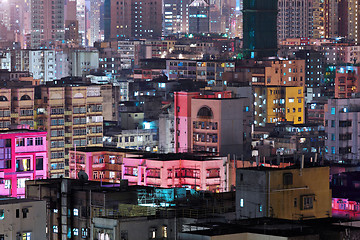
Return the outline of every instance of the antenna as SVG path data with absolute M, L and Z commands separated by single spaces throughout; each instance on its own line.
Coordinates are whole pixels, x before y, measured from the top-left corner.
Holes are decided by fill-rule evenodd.
M 88 181 L 88 176 L 86 172 L 82 170 L 81 169 L 78 173 L 78 179 L 84 181 Z

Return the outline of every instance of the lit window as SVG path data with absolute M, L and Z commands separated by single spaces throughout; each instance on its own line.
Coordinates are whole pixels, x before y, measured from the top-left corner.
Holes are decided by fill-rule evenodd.
M 79 213 L 77 208 L 74 208 L 73 212 L 74 216 L 78 216 Z
M 292 103 L 294 102 L 294 98 L 289 98 L 289 102 Z
M 167 226 L 163 226 L 163 230 L 162 228 L 163 232 L 163 238 L 167 238 L 168 237 Z
M 150 234 L 149 232 L 150 236 L 149 235 L 150 239 L 156 239 L 156 228 L 151 228 L 150 230 Z
M 31 240 L 31 232 L 25 232 L 23 233 L 22 234 L 22 240 Z
M 21 178 L 17 179 L 17 188 L 25 188 L 25 183 L 27 180 L 31 180 L 28 178 Z
M 335 110 L 334 106 L 332 109 L 331 107 L 331 114 L 334 115 L 335 115 L 336 108 Z
M 53 231 L 54 233 L 58 233 L 58 226 L 56 225 L 53 226 Z
M 240 199 L 240 206 L 241 208 L 244 207 L 244 199 Z
M 11 181 L 12 180 L 9 179 L 5 180 L 5 189 L 11 189 Z
M 79 235 L 79 231 L 78 228 L 74 228 L 73 231 L 74 236 L 78 236 Z
M 5 218 L 4 213 L 5 213 L 4 209 L 0 209 L 0 220 L 3 220 Z

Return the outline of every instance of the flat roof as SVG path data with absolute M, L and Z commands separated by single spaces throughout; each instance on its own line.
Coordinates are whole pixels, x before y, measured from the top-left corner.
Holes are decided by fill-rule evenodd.
M 101 152 L 105 151 L 114 152 L 130 152 L 139 153 L 143 153 L 142 151 L 131 149 L 118 148 L 110 147 L 77 147 L 76 150 L 78 152 Z M 70 149 L 74 151 L 75 151 L 75 148 Z
M 314 235 L 318 235 L 327 230 L 333 232 L 345 231 L 346 228 L 360 230 L 360 228 L 348 226 L 335 225 L 334 223 L 338 223 L 339 219 L 332 218 L 332 219 L 328 218 L 312 220 L 295 221 L 289 220 L 270 218 L 255 218 L 251 219 L 241 220 L 236 223 L 231 224 L 227 223 L 213 223 L 194 225 L 205 228 L 205 230 L 182 232 L 184 233 L 205 236 L 214 236 L 244 233 L 251 233 L 269 235 L 287 237 Z
M 45 131 L 41 131 L 29 129 L 11 129 L 7 130 L 0 130 L 0 134 L 4 134 L 19 133 L 42 133 L 40 132 L 44 133 L 48 133 Z
M 4 199 L 0 198 L 0 205 L 13 204 L 23 203 L 36 202 L 41 202 L 46 200 L 27 199 L 25 198 L 23 199 L 21 199 L 5 197 Z

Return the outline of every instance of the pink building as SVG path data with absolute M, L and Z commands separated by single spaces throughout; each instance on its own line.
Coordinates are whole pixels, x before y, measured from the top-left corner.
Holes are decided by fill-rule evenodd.
M 235 171 L 229 170 L 234 168 L 232 163 L 225 157 L 218 157 L 198 156 L 190 154 L 154 154 L 149 156 L 143 155 L 123 158 L 122 179 L 128 179 L 129 185 L 139 185 L 161 187 L 165 188 L 182 187 L 200 190 L 206 190 L 219 192 L 230 191 L 231 189 L 231 185 L 235 185 Z
M 226 191 L 230 191 L 234 189 L 236 177 L 236 168 L 256 167 L 256 162 L 236 160 L 230 160 L 226 157 L 208 156 L 197 154 L 180 153 L 174 154 L 158 154 L 142 152 L 126 149 L 102 147 L 87 147 L 70 150 L 70 156 L 69 169 L 71 178 L 78 178 L 79 171 L 84 171 L 88 176 L 88 180 L 99 181 L 106 183 L 119 184 L 121 179 L 127 179 L 130 185 L 136 185 L 151 186 L 167 188 L 180 187 L 221 192 Z M 270 165 L 264 163 L 263 166 L 270 167 L 284 167 L 289 165 L 284 163 L 280 166 Z
M 236 168 L 256 167 L 256 163 L 247 161 L 235 160 L 231 160 L 226 157 L 208 156 L 182 153 L 180 154 L 129 154 L 123 159 L 121 179 L 127 179 L 130 185 L 140 185 L 167 188 L 171 188 L 178 187 L 217 192 L 224 192 L 234 190 L 236 175 Z M 279 168 L 278 165 L 260 164 L 267 167 Z M 286 164 L 282 166 L 288 166 Z
M 48 170 L 47 142 L 46 139 L 47 132 L 43 132 L 23 129 L 0 131 L 0 195 L 15 197 L 25 197 L 25 181 L 30 180 L 47 178 Z
M 191 121 L 192 115 L 192 109 L 193 99 L 201 98 L 206 99 L 231 98 L 232 94 L 230 91 L 218 92 L 211 95 L 203 95 L 199 92 L 175 92 L 174 99 L 175 112 L 174 113 L 175 120 L 174 124 L 175 128 L 175 153 L 186 152 L 190 152 L 192 148 L 191 143 L 192 137 L 191 133 L 192 127 Z
M 229 90 L 224 92 L 215 92 L 210 95 L 200 95 L 200 93 L 175 92 L 175 118 L 174 125 L 175 129 L 174 133 L 175 145 L 175 152 L 208 152 L 217 155 L 226 155 L 230 154 L 239 156 L 243 155 L 247 160 L 250 152 L 252 113 L 250 110 L 251 104 L 249 98 L 234 98 Z

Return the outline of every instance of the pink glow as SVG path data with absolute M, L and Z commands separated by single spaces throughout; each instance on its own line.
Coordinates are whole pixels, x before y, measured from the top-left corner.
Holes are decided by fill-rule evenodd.
M 360 203 L 355 201 L 351 201 L 347 199 L 341 198 L 333 198 L 332 201 L 332 216 L 335 217 L 345 218 L 350 219 L 354 219 L 359 220 L 360 218 Z
M 0 169 L 0 195 L 6 196 L 17 197 L 25 197 L 25 187 L 18 187 L 18 179 L 27 179 L 31 180 L 38 179 L 43 179 L 47 178 L 48 174 L 48 162 L 47 149 L 46 132 L 27 131 L 21 132 L 21 130 L 17 132 L 5 132 L 0 134 L 0 139 L 10 139 L 11 143 L 11 163 L 10 168 L 4 168 Z M 24 162 L 22 159 L 29 159 L 29 170 L 26 165 L 20 172 L 20 167 L 17 172 L 17 160 Z M 44 158 L 43 159 L 42 170 L 36 170 L 36 158 L 40 157 Z M 16 146 L 16 139 L 24 139 L 24 146 Z M 42 145 L 35 145 L 35 138 L 42 138 Z M 32 139 L 32 145 L 28 145 L 27 139 Z

